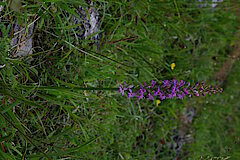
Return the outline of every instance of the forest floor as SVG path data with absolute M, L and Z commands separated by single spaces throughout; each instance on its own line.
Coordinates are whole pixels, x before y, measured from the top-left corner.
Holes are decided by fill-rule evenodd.
M 197 2 L 146 0 L 96 1 L 92 3 L 75 0 L 67 1 L 54 0 L 42 1 L 22 1 L 14 0 L 10 2 L 0 2 L 0 70 L 0 159 L 130 159 L 210 159 L 216 157 L 237 160 L 240 155 L 240 81 L 239 36 L 240 31 L 239 10 L 240 2 L 234 1 L 225 1 L 214 7 Z M 215 95 L 179 99 L 175 98 L 163 101 L 156 105 L 157 99 L 150 101 L 146 99 L 140 100 L 123 96 L 117 91 L 119 84 L 125 82 L 136 87 L 154 79 L 158 84 L 167 79 L 190 81 L 192 85 L 200 81 L 210 85 L 222 87 L 224 91 Z M 25 42 L 30 45 L 32 50 L 27 50 L 30 54 L 18 57 Z M 32 41 L 25 41 L 28 37 Z M 12 39 L 17 36 L 16 41 Z

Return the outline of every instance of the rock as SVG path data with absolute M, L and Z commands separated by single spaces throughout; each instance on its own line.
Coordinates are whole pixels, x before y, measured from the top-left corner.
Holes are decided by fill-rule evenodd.
M 89 5 L 91 6 L 85 10 L 84 10 L 82 6 L 80 6 L 78 7 L 76 13 L 80 16 L 78 17 L 73 17 L 73 20 L 74 24 L 83 24 L 77 29 L 79 30 L 77 35 L 78 37 L 78 39 L 86 39 L 90 36 L 91 36 L 90 40 L 93 40 L 98 49 L 99 49 L 99 44 L 100 36 L 98 32 L 99 32 L 99 20 L 100 20 L 98 11 L 97 10 L 94 6 L 93 2 L 92 1 Z M 89 18 L 86 12 L 87 9 L 89 16 Z
M 16 50 L 12 56 L 16 57 L 19 56 L 24 56 L 30 54 L 32 54 L 32 42 L 33 44 L 32 38 L 34 27 L 34 23 L 30 24 L 27 29 L 26 32 L 24 27 L 20 26 L 16 23 L 15 22 L 14 31 L 14 36 L 11 41 L 11 44 L 12 48 L 10 49 L 16 49 Z
M 82 39 L 86 39 L 90 36 L 91 36 L 90 40 L 93 40 L 95 45 L 97 46 L 97 49 L 99 49 L 99 45 L 100 35 L 96 32 L 99 32 L 99 14 L 97 10 L 94 6 L 93 2 L 88 2 L 90 7 L 85 10 L 84 10 L 82 6 L 79 6 L 76 11 L 79 16 L 80 17 L 73 17 L 73 23 L 76 24 L 81 24 L 78 28 L 77 37 L 75 38 Z M 20 25 L 15 22 L 17 21 L 13 22 L 14 32 L 13 37 L 11 40 L 11 47 L 12 53 L 11 51 L 11 56 L 15 57 L 28 55 L 33 53 L 32 52 L 33 44 L 33 39 L 34 23 L 31 22 L 30 18 L 27 20 L 31 23 L 28 23 L 27 30 L 24 25 Z M 3 11 L 4 7 L 0 5 L 0 12 Z M 85 12 L 87 10 L 88 14 Z M 5 0 L 1 1 L 4 2 Z M 88 16 L 89 13 L 89 18 Z
M 209 6 L 208 5 L 209 3 L 211 7 L 214 8 L 218 5 L 219 2 L 223 2 L 223 0 L 212 0 L 212 2 L 209 2 L 205 0 L 199 0 L 197 1 L 202 3 L 198 6 L 201 8 Z

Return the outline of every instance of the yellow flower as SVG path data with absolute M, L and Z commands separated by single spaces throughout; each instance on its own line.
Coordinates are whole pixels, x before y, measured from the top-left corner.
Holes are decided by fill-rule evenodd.
M 156 106 L 160 106 L 158 105 L 162 102 L 160 100 L 156 100 Z
M 174 64 L 176 63 L 172 63 L 170 66 L 172 70 L 174 69 L 176 65 Z

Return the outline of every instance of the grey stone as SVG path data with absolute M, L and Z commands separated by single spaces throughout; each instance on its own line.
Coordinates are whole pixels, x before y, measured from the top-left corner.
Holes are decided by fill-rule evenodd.
M 32 42 L 33 44 L 32 38 L 34 26 L 34 23 L 33 23 L 28 26 L 26 31 L 25 28 L 20 26 L 16 23 L 15 22 L 14 31 L 14 36 L 11 41 L 11 45 L 13 47 L 10 49 L 16 49 L 16 50 L 12 56 L 16 57 L 19 56 L 24 56 L 30 54 L 32 54 Z
M 198 6 L 201 8 L 207 7 L 208 5 L 208 4 L 213 8 L 215 8 L 218 4 L 219 2 L 223 2 L 223 0 L 214 0 L 210 1 L 206 0 L 198 0 L 198 2 L 202 3 Z

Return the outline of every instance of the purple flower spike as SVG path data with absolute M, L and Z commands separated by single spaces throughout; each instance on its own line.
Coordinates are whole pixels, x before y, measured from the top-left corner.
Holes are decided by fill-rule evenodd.
M 180 80 L 179 83 L 179 87 L 181 87 L 185 85 L 185 82 L 182 80 Z
M 146 91 L 146 90 L 140 87 L 141 89 L 138 91 L 139 95 L 137 96 L 138 100 L 143 99 L 144 98 L 144 94 Z
M 178 89 L 177 87 L 176 92 L 180 92 L 179 87 Z
M 167 98 L 170 99 L 174 98 L 173 97 L 172 94 L 167 94 Z
M 124 88 L 120 83 L 119 90 L 119 92 L 123 95 L 124 95 L 124 91 L 128 88 Z
M 195 86 L 197 87 L 199 84 L 199 82 L 196 82 Z
M 183 91 L 182 96 L 183 97 L 186 95 Z
M 160 89 L 159 86 L 157 91 L 153 91 L 153 96 L 158 96 L 160 92 Z
M 188 94 L 187 88 L 184 88 L 184 93 L 187 94 Z
M 198 98 L 199 94 L 198 91 L 194 91 L 194 96 L 197 96 Z
M 162 81 L 163 85 L 162 83 L 162 88 L 169 87 L 171 87 L 171 83 L 170 85 L 169 80 L 164 80 Z
M 178 81 L 174 79 L 172 81 L 174 86 L 177 86 L 178 85 Z
M 177 97 L 178 99 L 182 99 L 184 97 L 179 93 L 178 92 Z
M 161 85 L 157 85 L 156 86 L 157 82 L 153 80 L 150 81 L 150 85 L 145 82 L 143 86 L 141 84 L 138 89 L 132 85 L 127 86 L 127 85 L 124 81 L 124 85 L 120 84 L 119 87 L 119 93 L 122 95 L 126 94 L 128 98 L 136 97 L 138 100 L 143 99 L 147 99 L 151 101 L 155 99 L 158 99 L 162 101 L 166 99 L 172 99 L 176 96 L 176 99 L 182 99 L 186 96 L 189 97 L 196 96 L 196 97 L 214 94 L 216 94 L 220 92 L 223 92 L 223 89 L 218 87 L 209 85 L 205 85 L 205 83 L 201 82 L 202 83 L 197 82 L 192 86 L 189 81 L 186 83 L 182 80 L 177 81 L 179 80 L 172 79 L 174 80 L 163 80 L 161 81 Z
M 194 96 L 198 97 L 199 95 L 199 93 L 195 93 Z
M 152 88 L 155 86 L 156 82 L 157 81 L 151 80 Z
M 144 97 L 144 95 L 143 94 L 139 94 L 138 98 L 137 96 L 138 100 L 145 98 Z
M 172 97 L 176 97 L 176 92 L 174 88 L 173 88 L 171 93 Z
M 166 98 L 164 94 L 163 93 L 159 93 L 159 98 L 161 101 L 165 99 Z
M 149 92 L 148 96 L 148 100 L 152 100 L 151 101 L 155 99 L 153 97 Z
M 171 97 L 176 97 L 177 94 L 174 92 L 173 91 L 171 95 L 173 96 Z
M 145 81 L 144 83 L 144 87 L 148 86 L 147 85 Z
M 128 98 L 130 98 L 136 96 L 136 94 L 132 92 L 133 91 L 129 88 Z

